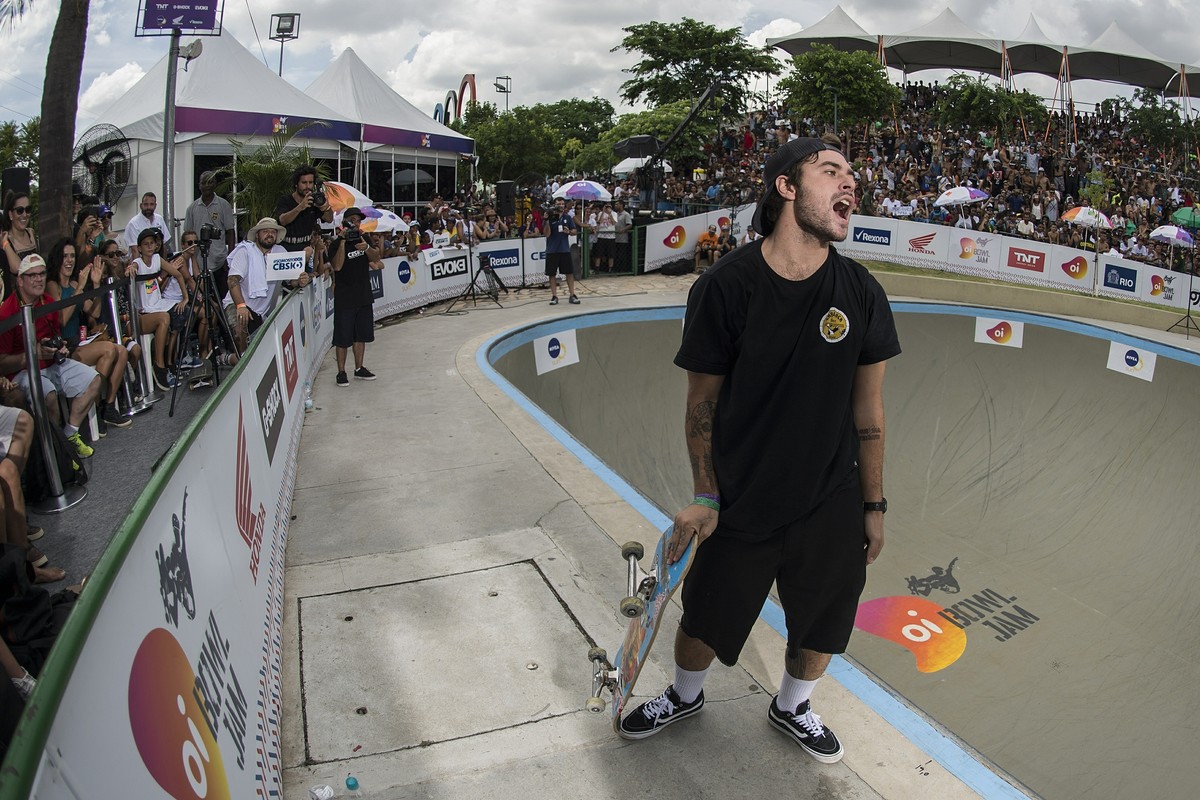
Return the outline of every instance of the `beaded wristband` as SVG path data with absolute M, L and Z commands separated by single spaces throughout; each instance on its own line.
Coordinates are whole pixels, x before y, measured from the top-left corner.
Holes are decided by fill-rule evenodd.
M 693 504 L 706 507 L 716 511 L 720 511 L 720 503 L 710 495 L 696 495 L 693 500 Z

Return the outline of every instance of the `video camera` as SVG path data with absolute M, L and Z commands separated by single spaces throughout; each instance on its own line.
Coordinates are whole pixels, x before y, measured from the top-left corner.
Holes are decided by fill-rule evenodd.
M 313 202 L 313 206 L 319 208 L 327 203 L 327 197 L 323 183 L 319 183 L 315 185 L 311 195 Z

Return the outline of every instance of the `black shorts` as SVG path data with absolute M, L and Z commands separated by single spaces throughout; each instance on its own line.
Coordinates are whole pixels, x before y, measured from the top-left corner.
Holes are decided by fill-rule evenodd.
M 334 347 L 348 348 L 357 343 L 368 343 L 374 341 L 374 321 L 372 305 L 368 304 L 355 309 L 343 309 L 335 308 L 332 343 Z
M 687 635 L 707 643 L 725 665 L 734 666 L 775 582 L 787 624 L 789 652 L 798 647 L 829 654 L 844 653 L 853 628 L 860 596 L 866 581 L 865 533 L 861 490 L 856 473 L 807 517 L 773 532 L 766 540 L 750 542 L 723 535 L 720 527 L 698 550 L 682 590 L 683 616 L 680 625 Z
M 595 241 L 592 250 L 594 257 L 604 260 L 610 260 L 614 258 L 615 244 L 615 240 L 598 237 Z
M 172 332 L 177 332 L 183 329 L 187 321 L 187 307 L 182 311 L 178 311 L 174 305 L 168 311 L 170 320 L 169 329 Z
M 546 258 L 545 275 L 552 277 L 557 274 L 568 275 L 573 273 L 573 265 L 570 252 L 565 253 L 547 253 Z

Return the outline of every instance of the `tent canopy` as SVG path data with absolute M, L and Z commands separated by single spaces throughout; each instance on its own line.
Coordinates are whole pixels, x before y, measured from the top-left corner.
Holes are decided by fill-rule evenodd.
M 307 95 L 343 115 L 362 122 L 362 141 L 366 143 L 428 148 L 469 154 L 473 152 L 473 140 L 454 131 L 422 113 L 393 89 L 364 63 L 351 48 L 346 48 L 306 90 Z
M 882 44 L 886 65 L 911 72 L 933 69 L 959 69 L 977 71 L 999 76 L 1004 74 L 1003 55 L 1006 51 L 1012 72 L 1059 76 L 1065 53 L 1071 80 L 1086 79 L 1119 83 L 1179 94 L 1181 74 L 1188 77 L 1182 93 L 1190 97 L 1200 97 L 1200 67 L 1171 62 L 1152 54 L 1114 22 L 1089 46 L 1065 46 L 1051 42 L 1031 15 L 1021 35 L 1016 40 L 1000 40 L 971 29 L 948 7 L 930 21 L 900 35 L 871 36 L 838 5 L 815 25 L 790 36 L 767 39 L 767 43 L 794 55 L 806 51 L 814 44 L 828 44 L 842 51 L 875 50 Z

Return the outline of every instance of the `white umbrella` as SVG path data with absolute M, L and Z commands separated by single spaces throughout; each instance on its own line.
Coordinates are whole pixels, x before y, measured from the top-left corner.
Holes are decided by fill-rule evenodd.
M 364 215 L 359 227 L 362 232 L 387 232 L 392 231 L 407 232 L 410 226 L 403 219 L 393 212 L 383 209 L 378 209 L 372 206 L 365 206 L 360 209 Z M 340 226 L 345 212 L 338 211 L 334 216 L 334 226 Z
M 434 181 L 434 177 L 429 173 L 424 170 L 408 168 L 398 171 L 394 173 L 390 182 L 393 186 L 417 183 L 430 183 Z
M 973 187 L 963 186 L 956 186 L 943 191 L 934 202 L 934 206 L 941 207 L 949 205 L 963 205 L 969 203 L 978 202 L 989 198 L 989 194 Z
M 601 184 L 588 180 L 578 180 L 563 185 L 554 193 L 553 198 L 562 198 L 592 201 L 605 201 L 613 199 L 611 193 Z
M 1113 227 L 1109 218 L 1101 212 L 1090 206 L 1078 206 L 1062 214 L 1060 218 L 1069 223 L 1092 228 L 1110 229 Z

